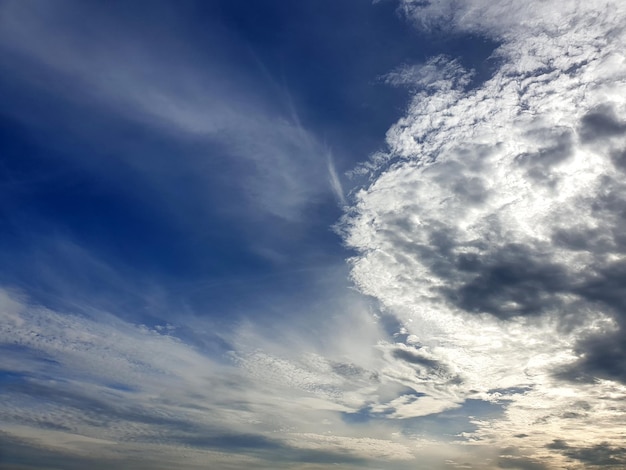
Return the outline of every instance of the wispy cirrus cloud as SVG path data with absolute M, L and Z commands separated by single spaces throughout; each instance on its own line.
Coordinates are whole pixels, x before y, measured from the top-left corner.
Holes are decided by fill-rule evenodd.
M 183 452 L 189 469 L 209 457 L 227 468 L 248 462 L 261 468 L 272 465 L 279 451 L 285 465 L 336 463 L 351 469 L 390 460 L 398 468 L 406 468 L 414 457 L 416 441 L 408 439 L 391 420 L 372 420 L 354 428 L 348 418 L 366 407 L 376 414 L 376 403 L 395 409 L 395 400 L 412 381 L 397 362 L 380 356 L 371 346 L 382 334 L 379 326 L 361 306 L 346 304 L 341 315 L 322 327 L 314 338 L 306 335 L 303 325 L 274 325 L 270 337 L 252 323 L 241 324 L 229 334 L 223 330 L 221 353 L 180 334 L 176 325 L 150 326 L 130 323 L 104 311 L 86 315 L 52 310 L 31 302 L 19 292 L 2 289 L 0 342 L 3 354 L 2 366 L 3 400 L 0 409 L 5 432 L 4 443 L 14 440 L 29 452 L 10 456 L 14 461 L 22 461 L 26 455 L 39 456 L 55 455 L 84 462 L 92 458 L 110 462 L 131 462 L 139 451 L 144 464 L 151 460 L 144 455 L 153 448 L 161 465 L 173 464 Z M 440 450 L 430 453 L 436 462 Z M 276 342 L 276 333 L 284 339 Z
M 367 305 L 352 298 L 320 305 L 317 312 L 308 307 L 293 310 L 291 322 L 276 320 L 265 325 L 252 320 L 219 331 L 219 345 L 212 348 L 207 331 L 213 330 L 205 317 L 178 316 L 178 323 L 148 326 L 123 320 L 107 311 L 88 308 L 84 312 L 52 309 L 37 304 L 16 290 L 2 289 L 0 344 L 2 352 L 2 404 L 0 408 L 6 461 L 37 465 L 57 459 L 65 465 L 102 462 L 136 468 L 146 465 L 167 468 L 177 462 L 191 469 L 209 459 L 223 469 L 249 464 L 259 468 L 293 468 L 294 462 L 304 469 L 336 464 L 343 468 L 412 468 L 417 455 L 432 468 L 448 468 L 445 458 L 461 459 L 466 450 L 449 439 L 442 444 L 437 426 L 447 428 L 456 418 L 449 416 L 438 425 L 435 417 L 425 427 L 413 420 L 453 407 L 463 407 L 463 396 L 447 387 L 460 381 L 440 360 L 409 346 L 386 340 L 383 318 L 372 317 Z M 493 456 L 491 451 L 479 457 L 480 462 Z M 467 430 L 477 427 L 467 422 Z M 324 322 L 318 320 L 325 311 Z
M 298 220 L 304 207 L 322 201 L 336 186 L 338 177 L 328 173 L 326 166 L 326 150 L 313 133 L 303 127 L 294 111 L 288 91 L 255 63 L 255 59 L 244 43 L 235 48 L 231 32 L 216 25 L 212 39 L 214 43 L 230 43 L 230 51 L 215 47 L 200 54 L 194 48 L 177 38 L 185 28 L 184 18 L 168 5 L 156 4 L 150 14 L 168 16 L 170 21 L 159 30 L 151 24 L 139 24 L 117 17 L 104 4 L 96 7 L 63 2 L 52 6 L 44 2 L 19 2 L 7 1 L 2 3 L 0 46 L 5 52 L 4 71 L 48 99 L 62 99 L 68 104 L 66 114 L 57 117 L 61 133 L 82 127 L 85 112 L 125 119 L 158 133 L 170 140 L 191 147 L 172 155 L 164 155 L 160 152 L 144 155 L 108 139 L 106 132 L 91 130 L 91 136 L 80 135 L 87 130 L 80 128 L 77 138 L 100 139 L 109 152 L 123 153 L 125 162 L 162 186 L 167 186 L 167 179 L 182 168 L 190 169 L 187 177 L 199 179 L 198 184 L 217 177 L 206 172 L 217 167 L 244 196 L 243 201 L 254 208 L 286 220 Z M 37 123 L 48 116 L 37 117 L 23 108 L 18 114 L 24 121 Z M 234 61 L 228 54 L 250 55 L 247 60 Z M 79 157 L 86 160 L 98 158 L 96 151 Z M 71 115 L 71 104 L 81 109 Z M 241 64 L 247 64 L 249 70 L 242 70 Z M 76 21 L 89 26 L 77 27 Z M 250 79 L 250 72 L 258 76 Z

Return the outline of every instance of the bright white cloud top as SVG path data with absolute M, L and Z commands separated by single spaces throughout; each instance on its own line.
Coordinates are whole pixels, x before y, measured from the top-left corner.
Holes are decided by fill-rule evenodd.
M 421 26 L 445 28 L 489 36 L 503 43 L 495 53 L 501 64 L 492 78 L 475 88 L 468 87 L 471 73 L 440 57 L 420 67 L 390 76 L 417 90 L 406 116 L 388 131 L 389 155 L 379 155 L 367 169 L 379 173 L 371 185 L 356 194 L 356 206 L 346 220 L 346 241 L 361 253 L 353 259 L 353 278 L 362 291 L 381 300 L 384 306 L 401 318 L 419 357 L 438 363 L 436 370 L 449 370 L 460 378 L 451 386 L 449 375 L 427 374 L 417 390 L 449 406 L 472 397 L 507 401 L 503 418 L 479 422 L 479 430 L 469 439 L 481 444 L 515 448 L 557 468 L 567 464 L 555 457 L 553 439 L 563 442 L 564 455 L 572 456 L 568 446 L 623 446 L 624 370 L 616 364 L 624 360 L 624 298 L 618 286 L 624 281 L 624 161 L 626 120 L 624 8 L 615 3 L 571 2 L 476 2 L 405 3 L 405 13 Z M 623 465 L 623 455 L 600 463 Z M 439 398 L 434 391 L 443 388 L 447 393 Z M 417 400 L 415 414 L 424 413 Z
M 214 99 L 237 116 L 223 119 L 227 130 L 214 137 L 213 124 L 196 117 L 223 118 L 207 104 L 157 82 L 158 103 L 135 75 L 122 94 L 142 103 L 124 102 L 124 112 L 181 129 L 178 138 L 215 139 L 256 168 L 245 176 L 255 181 L 248 195 L 259 207 L 282 219 L 304 219 L 303 207 L 327 188 L 346 209 L 335 228 L 355 255 L 348 260 L 351 279 L 362 296 L 339 288 L 326 288 L 318 305 L 302 305 L 299 295 L 268 304 L 285 312 L 271 319 L 255 316 L 224 329 L 190 308 L 171 323 L 149 327 L 82 304 L 72 311 L 38 305 L 26 289 L 0 289 L 0 342 L 3 346 L 2 370 L 26 380 L 7 381 L 0 407 L 3 443 L 35 449 L 54 463 L 50 467 L 24 460 L 24 468 L 77 468 L 90 459 L 125 468 L 339 468 L 427 468 L 532 469 L 623 468 L 626 464 L 626 36 L 626 4 L 617 1 L 402 1 L 398 11 L 418 29 L 453 35 L 476 35 L 497 42 L 494 72 L 484 81 L 458 57 L 439 56 L 389 72 L 383 80 L 394 86 L 408 87 L 412 97 L 404 116 L 386 132 L 387 149 L 359 165 L 353 173 L 369 180 L 344 201 L 343 182 L 327 147 L 296 119 L 283 121 L 279 112 L 259 105 L 232 106 L 217 93 Z M 43 62 L 45 47 L 22 39 L 18 20 L 1 34 L 3 48 L 34 63 Z M 83 71 L 56 61 L 54 73 L 79 74 L 80 81 L 100 86 L 99 99 L 108 99 L 121 90 L 94 72 L 94 63 L 87 60 Z M 339 278 L 344 271 L 326 269 L 320 277 Z M 0 6 L 10 14 L 16 5 L 8 1 Z

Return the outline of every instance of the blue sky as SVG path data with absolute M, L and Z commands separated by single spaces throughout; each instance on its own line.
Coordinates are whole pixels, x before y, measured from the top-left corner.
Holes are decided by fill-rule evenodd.
M 626 123 L 625 7 L 616 2 L 414 1 L 321 1 L 101 2 L 0 0 L 0 467 L 27 469 L 117 468 L 484 469 L 620 468 L 626 464 L 624 441 L 626 378 L 624 227 Z

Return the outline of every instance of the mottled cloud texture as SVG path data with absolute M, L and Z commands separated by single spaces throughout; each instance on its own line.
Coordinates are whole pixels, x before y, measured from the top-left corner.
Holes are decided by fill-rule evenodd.
M 394 86 L 408 86 L 412 94 L 406 113 L 387 133 L 388 147 L 355 170 L 370 177 L 367 186 L 354 191 L 338 230 L 353 253 L 350 276 L 363 297 L 344 292 L 325 293 L 331 300 L 315 307 L 303 304 L 295 292 L 278 320 L 240 322 L 226 332 L 193 314 L 179 315 L 177 325 L 142 326 L 109 313 L 80 307 L 71 312 L 35 304 L 27 293 L 6 287 L 0 290 L 0 334 L 3 394 L 0 406 L 3 453 L 26 468 L 172 468 L 409 469 L 496 468 L 538 469 L 623 467 L 626 463 L 626 61 L 626 3 L 618 1 L 403 1 L 399 11 L 418 28 L 451 35 L 474 34 L 497 42 L 493 74 L 482 82 L 455 57 L 437 57 L 390 72 L 384 79 Z M 134 96 L 151 120 L 165 116 L 194 135 L 214 132 L 210 122 L 196 131 L 195 100 L 173 93 L 190 106 L 183 112 L 168 101 L 155 103 L 150 94 Z M 273 168 L 290 149 L 318 149 L 311 135 L 292 122 L 273 128 L 288 143 L 260 141 L 260 158 L 280 146 Z M 329 155 L 324 154 L 322 172 L 341 200 L 344 194 Z M 286 185 L 306 179 L 308 163 L 285 176 Z M 277 119 L 241 127 L 258 136 Z M 87 83 L 99 83 L 90 70 L 75 71 Z M 268 200 L 284 197 L 263 187 Z M 100 85 L 103 97 L 109 96 L 109 83 Z M 16 54 L 31 45 L 12 44 Z
M 353 260 L 352 278 L 362 291 L 380 300 L 387 310 L 399 318 L 412 341 L 406 343 L 420 359 L 400 354 L 411 366 L 452 373 L 427 373 L 417 390 L 433 398 L 443 408 L 473 397 L 507 403 L 502 418 L 478 422 L 478 429 L 465 437 L 473 444 L 513 448 L 543 462 L 549 468 L 561 468 L 567 458 L 581 465 L 608 464 L 602 450 L 613 448 L 612 462 L 623 462 L 626 361 L 625 229 L 626 75 L 626 9 L 618 2 L 445 2 L 404 2 L 402 11 L 418 26 L 486 36 L 502 43 L 494 53 L 499 65 L 491 79 L 471 87 L 471 71 L 460 70 L 457 63 L 439 57 L 418 68 L 393 73 L 390 80 L 416 89 L 407 114 L 388 131 L 389 152 L 378 156 L 363 168 L 375 175 L 370 186 L 356 193 L 356 205 L 345 221 L 346 242 L 360 253 Z

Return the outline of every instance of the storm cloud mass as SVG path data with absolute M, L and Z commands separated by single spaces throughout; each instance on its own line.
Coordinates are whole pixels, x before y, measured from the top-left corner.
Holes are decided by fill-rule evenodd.
M 16 92 L 3 111 L 3 123 L 26 134 L 29 144 L 8 143 L 3 147 L 16 161 L 36 152 L 47 153 L 31 167 L 6 159 L 10 175 L 4 179 L 2 258 L 4 264 L 0 292 L 0 467 L 5 468 L 198 468 L 547 469 L 622 468 L 626 467 L 626 3 L 616 1 L 401 1 L 282 9 L 267 1 L 267 30 L 225 7 L 209 12 L 211 36 L 201 48 L 202 24 L 179 39 L 197 12 L 161 2 L 137 31 L 133 11 L 60 2 L 57 10 L 42 2 L 0 2 L 3 90 Z M 399 118 L 389 111 L 386 134 L 374 121 L 377 107 L 397 96 L 408 99 Z M 302 26 L 328 20 L 327 9 L 352 26 L 336 41 L 327 28 Z M 32 115 L 23 107 L 33 97 L 64 113 Z M 343 41 L 365 42 L 373 39 L 346 68 Z M 75 25 L 77 18 L 95 18 L 90 34 Z M 415 40 L 419 60 L 401 47 Z M 397 24 L 407 26 L 406 36 L 390 37 Z M 72 197 L 41 203 L 57 191 Z M 81 197 L 94 198 L 84 209 L 76 203 Z M 375 23 L 384 11 L 391 25 Z M 75 132 L 73 143 L 58 135 Z M 86 109 L 94 122 L 81 122 Z M 312 58 L 301 64 L 303 49 Z M 22 209 L 37 200 L 37 210 Z

